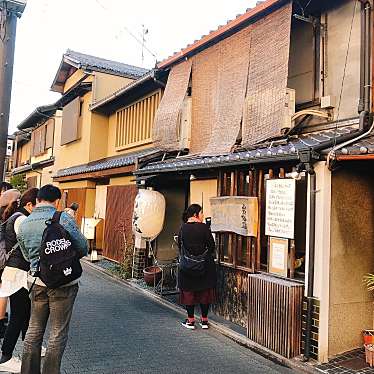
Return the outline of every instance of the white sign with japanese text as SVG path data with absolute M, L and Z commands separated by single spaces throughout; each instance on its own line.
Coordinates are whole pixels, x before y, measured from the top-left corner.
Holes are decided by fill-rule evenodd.
M 266 211 L 265 234 L 271 236 L 282 238 L 294 239 L 295 211 L 295 203 L 296 181 L 293 179 L 272 179 L 266 181 Z
M 235 196 L 228 196 L 226 197 L 216 197 L 210 199 L 211 209 L 211 228 L 212 232 L 233 232 L 245 236 L 257 237 L 258 219 L 258 201 L 257 197 Z

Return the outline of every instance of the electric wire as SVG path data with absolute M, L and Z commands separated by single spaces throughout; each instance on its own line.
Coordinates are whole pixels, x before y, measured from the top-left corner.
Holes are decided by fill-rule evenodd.
M 123 30 L 124 30 L 138 43 L 149 53 L 157 60 L 157 58 L 156 54 L 151 51 L 146 45 L 145 46 L 142 40 L 141 40 L 125 26 L 122 26 Z M 95 0 L 98 5 L 103 9 L 108 12 L 110 12 L 110 10 L 102 4 L 98 1 L 100 0 Z
M 337 111 L 336 125 L 335 129 L 334 138 L 334 147 L 336 146 L 337 138 L 338 123 L 340 115 L 340 111 L 343 94 L 345 82 L 347 66 L 348 64 L 348 60 L 350 49 L 352 34 L 354 21 L 356 13 L 358 0 L 355 0 L 351 22 L 350 26 L 350 30 L 348 39 L 346 55 L 345 56 L 345 60 L 341 85 L 339 96 L 339 101 Z

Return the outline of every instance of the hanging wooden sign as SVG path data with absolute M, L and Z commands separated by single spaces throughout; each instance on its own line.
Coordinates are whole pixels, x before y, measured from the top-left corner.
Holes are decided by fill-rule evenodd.
M 212 232 L 233 232 L 245 236 L 257 237 L 258 221 L 258 197 L 236 196 L 228 196 L 226 197 L 216 197 L 210 199 L 211 209 L 211 228 Z
M 273 236 L 283 238 L 294 239 L 295 213 L 295 201 L 296 181 L 293 179 L 271 179 L 266 181 L 266 211 L 265 234 L 269 236 Z

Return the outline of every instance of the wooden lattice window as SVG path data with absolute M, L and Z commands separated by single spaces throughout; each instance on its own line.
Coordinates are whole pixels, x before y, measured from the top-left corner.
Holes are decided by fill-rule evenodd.
M 129 148 L 152 142 L 152 129 L 156 112 L 160 102 L 161 96 L 161 92 L 160 90 L 120 110 L 116 114 L 116 136 L 115 145 L 117 150 L 122 149 Z
M 251 196 L 258 197 L 259 203 L 259 229 L 257 237 L 246 237 L 230 232 L 223 232 L 217 233 L 216 238 L 218 253 L 218 258 L 221 265 L 235 268 L 251 272 L 260 271 L 268 272 L 268 261 L 269 237 L 265 235 L 266 180 L 277 178 L 289 178 L 291 172 L 295 169 L 290 166 L 288 168 L 270 169 L 247 169 L 223 170 L 219 172 L 217 192 L 218 196 Z M 288 277 L 304 279 L 305 263 L 306 209 L 306 200 L 307 190 L 306 177 L 301 174 L 301 179 L 296 181 L 296 202 L 295 225 L 295 239 L 289 239 L 289 266 Z

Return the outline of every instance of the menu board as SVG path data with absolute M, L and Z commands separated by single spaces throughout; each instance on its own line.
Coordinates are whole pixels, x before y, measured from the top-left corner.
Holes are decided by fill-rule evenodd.
M 91 240 L 95 239 L 95 229 L 99 222 L 101 222 L 101 219 L 98 219 L 83 217 L 81 227 L 81 231 L 86 238 L 86 239 Z
M 233 232 L 245 236 L 256 237 L 258 228 L 258 201 L 257 197 L 235 196 L 229 197 L 216 197 L 210 199 L 211 207 L 211 228 L 212 232 Z
M 294 239 L 295 213 L 295 201 L 296 181 L 293 179 L 271 179 L 266 181 L 266 211 L 265 234 L 271 236 L 282 238 Z

